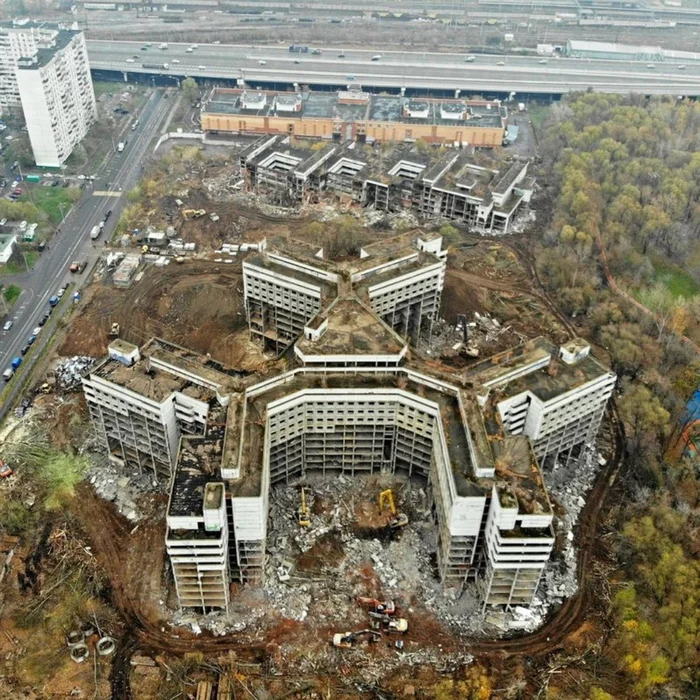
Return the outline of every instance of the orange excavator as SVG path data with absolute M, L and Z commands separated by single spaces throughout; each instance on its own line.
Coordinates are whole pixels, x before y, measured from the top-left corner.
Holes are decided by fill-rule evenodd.
M 372 612 L 384 615 L 393 615 L 396 611 L 396 607 L 394 601 L 392 600 L 381 601 L 377 599 L 368 597 L 358 597 L 357 600 L 358 604 L 364 607 L 371 607 Z

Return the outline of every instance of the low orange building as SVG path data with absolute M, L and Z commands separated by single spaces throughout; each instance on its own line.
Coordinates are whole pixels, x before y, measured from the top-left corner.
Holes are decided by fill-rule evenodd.
M 403 142 L 421 139 L 431 143 L 493 147 L 502 145 L 505 132 L 506 109 L 499 101 L 414 98 L 392 95 L 373 95 L 359 91 L 327 93 L 317 92 L 292 93 L 215 88 L 203 104 L 201 117 L 202 129 L 214 133 L 265 134 L 286 134 L 303 137 L 343 141 L 355 140 Z

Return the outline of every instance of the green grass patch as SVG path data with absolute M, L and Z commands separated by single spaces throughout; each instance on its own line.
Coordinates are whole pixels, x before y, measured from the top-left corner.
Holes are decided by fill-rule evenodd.
M 9 284 L 3 291 L 3 298 L 7 304 L 13 304 L 19 297 L 22 291 L 20 287 L 13 284 Z
M 690 298 L 700 293 L 700 284 L 686 271 L 681 267 L 663 259 L 653 259 L 652 261 L 655 271 L 654 281 L 663 283 L 668 289 L 674 297 L 681 297 Z
M 47 216 L 51 224 L 58 225 L 61 221 L 63 217 L 68 215 L 73 204 L 80 196 L 80 188 L 50 187 L 36 187 L 32 189 L 31 194 L 26 193 L 22 195 L 22 199 L 26 199 L 32 201 L 37 208 Z

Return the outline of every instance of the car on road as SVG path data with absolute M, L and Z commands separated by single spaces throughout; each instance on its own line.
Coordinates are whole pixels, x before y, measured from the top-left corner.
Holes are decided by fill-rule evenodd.
M 294 62 L 292 63 L 299 65 L 300 63 L 300 61 L 298 60 L 294 60 Z
M 471 55 L 469 55 L 465 58 L 465 62 L 469 62 L 468 63 L 476 61 L 475 60 L 475 56 Z
M 65 292 L 61 287 L 57 292 L 55 296 L 59 299 L 61 299 Z
M 382 55 L 381 54 L 377 54 L 371 57 L 371 61 L 378 61 L 382 59 Z
M 199 48 L 198 44 L 191 44 L 191 48 L 195 49 Z M 218 42 L 213 42 L 216 43 Z M 220 43 L 219 41 L 218 43 Z
M 345 54 L 343 53 L 339 53 L 337 56 L 337 58 L 345 58 Z
M 21 355 L 24 356 L 26 355 L 29 350 L 29 345 L 25 345 L 22 349 L 21 351 Z
M 266 61 L 262 59 L 259 59 L 258 62 L 259 65 L 266 65 Z
M 540 64 L 546 64 L 548 63 L 547 59 L 542 59 L 537 62 Z
M 134 63 L 136 61 L 132 58 L 128 58 L 127 60 L 126 58 L 126 62 L 130 63 Z
M 14 371 L 11 367 L 6 369 L 3 373 L 3 377 L 5 381 L 5 382 L 9 382 L 13 375 L 14 375 Z
M 148 47 L 144 46 L 139 49 L 142 51 L 147 51 L 148 49 Z
M 195 50 L 191 47 L 189 47 L 186 49 L 186 53 L 193 53 L 194 51 Z
M 197 67 L 199 68 L 197 69 L 202 70 L 206 70 L 206 66 L 202 65 L 201 65 Z
M 171 62 L 174 64 L 179 64 L 180 62 L 180 60 L 178 59 L 173 59 Z
M 13 320 L 9 320 L 5 322 L 3 326 L 3 331 L 7 332 L 8 331 L 12 328 L 13 324 Z
M 33 329 L 32 334 L 34 336 L 38 336 L 42 330 L 40 326 L 38 326 Z
M 686 69 L 686 65 L 685 64 L 682 64 L 678 65 L 678 67 L 679 70 L 684 70 Z
M 500 66 L 504 66 L 505 64 L 505 62 L 504 61 L 500 61 L 495 65 Z
M 647 69 L 655 69 L 655 64 L 650 63 L 646 65 Z
M 30 346 L 35 342 L 37 337 L 36 334 L 32 334 L 27 340 L 27 345 Z

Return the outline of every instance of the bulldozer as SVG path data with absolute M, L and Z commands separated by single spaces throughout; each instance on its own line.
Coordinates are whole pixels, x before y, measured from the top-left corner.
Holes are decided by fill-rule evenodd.
M 206 214 L 206 210 L 202 209 L 185 209 L 181 211 L 185 219 L 198 219 L 204 217 Z
M 380 514 L 383 513 L 385 504 L 388 505 L 392 516 L 389 522 L 389 527 L 395 529 L 403 527 L 407 525 L 409 521 L 408 516 L 404 513 L 399 512 L 396 508 L 392 489 L 387 489 L 379 493 L 379 508 Z
M 300 506 L 298 510 L 298 524 L 303 527 L 308 527 L 310 524 L 310 517 L 308 508 L 306 502 L 305 494 L 305 490 L 302 486 L 300 494 L 301 502 Z
M 335 633 L 333 636 L 333 646 L 339 648 L 352 648 L 361 636 L 367 635 L 370 642 L 377 642 L 381 637 L 381 633 L 375 630 L 368 629 L 365 629 L 354 632 L 350 631 L 349 632 Z

